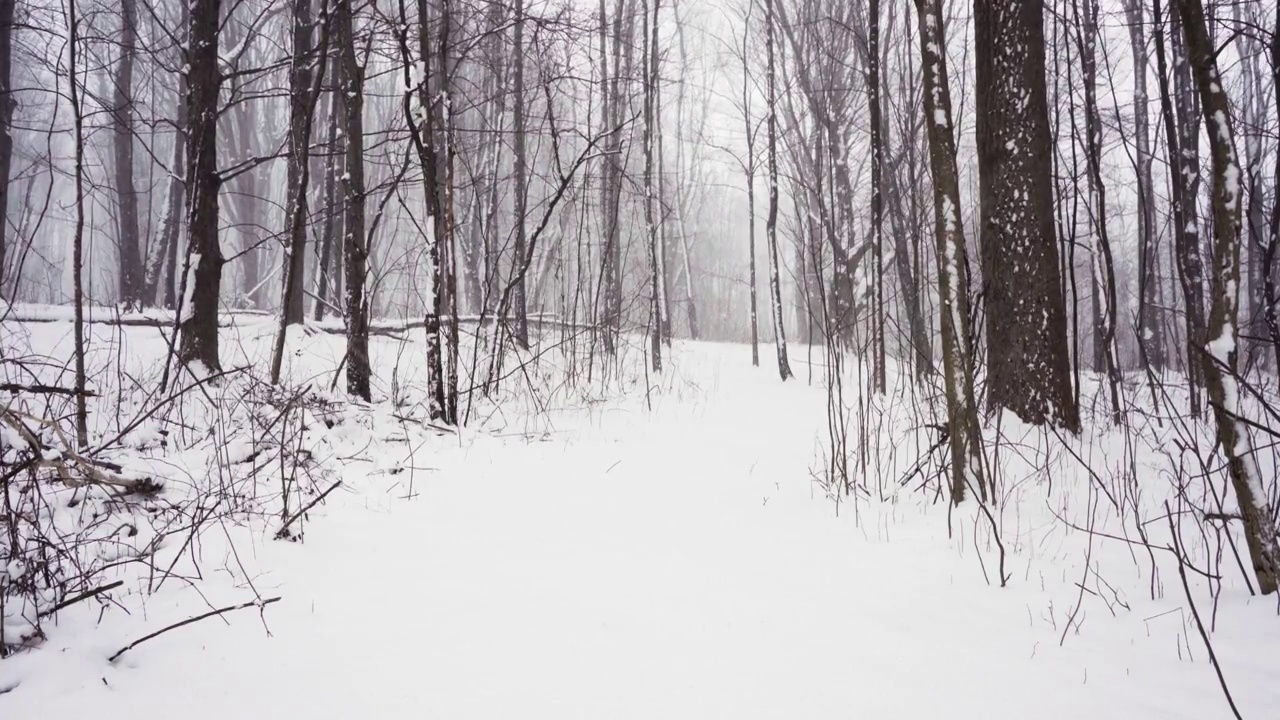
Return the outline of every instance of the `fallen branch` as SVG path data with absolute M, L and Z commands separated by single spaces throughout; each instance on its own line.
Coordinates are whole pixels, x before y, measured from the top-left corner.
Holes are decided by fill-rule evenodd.
M 343 482 L 339 480 L 288 518 L 282 525 L 275 535 L 275 539 L 283 539 L 289 537 L 288 530 L 289 526 L 340 486 Z
M 51 608 L 38 612 L 38 617 L 42 618 L 47 617 L 71 605 L 96 596 L 121 586 L 123 581 L 118 580 L 116 581 L 85 592 L 59 603 Z
M 264 600 L 256 600 L 237 605 L 217 609 L 173 624 L 149 634 L 125 646 L 108 658 L 108 663 L 114 663 L 120 656 L 147 641 L 172 630 L 212 617 L 238 610 L 253 607 L 265 608 L 265 606 L 278 601 L 282 598 L 278 596 Z
M 98 397 L 96 392 L 87 390 L 83 391 L 44 384 L 33 384 L 27 385 L 16 383 L 0 383 L 0 391 L 6 391 L 16 394 L 25 393 L 70 396 Z

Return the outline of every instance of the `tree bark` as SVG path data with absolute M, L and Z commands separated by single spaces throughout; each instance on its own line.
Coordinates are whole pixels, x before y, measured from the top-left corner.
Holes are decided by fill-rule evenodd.
M 1086 129 L 1085 143 L 1089 185 L 1096 199 L 1093 216 L 1097 245 L 1093 256 L 1094 300 L 1096 327 L 1095 355 L 1102 360 L 1098 369 L 1105 374 L 1109 388 L 1113 423 L 1119 425 L 1122 420 L 1122 409 L 1119 398 L 1120 372 L 1116 346 L 1117 300 L 1115 272 L 1107 220 L 1107 194 L 1101 167 L 1101 122 L 1096 93 L 1096 39 L 1099 30 L 1097 21 L 1098 7 L 1097 0 L 1084 0 L 1085 6 L 1082 16 L 1079 0 L 1074 0 L 1076 39 L 1082 66 Z
M 334 252 L 335 238 L 338 234 L 339 211 L 338 179 L 343 167 L 343 151 L 338 133 L 341 122 L 341 100 L 339 92 L 331 92 L 329 104 L 329 125 L 326 144 L 328 155 L 325 161 L 324 196 L 324 216 L 321 232 L 321 251 L 317 269 L 317 287 L 313 313 L 316 321 L 322 320 L 331 294 L 337 287 L 337 265 L 334 261 L 338 253 Z M 332 62 L 334 76 L 339 75 L 336 57 Z M 337 295 L 333 292 L 333 307 L 341 307 Z
M 188 127 L 187 80 L 185 73 L 178 73 L 178 88 L 175 103 L 174 136 L 163 205 L 165 209 L 154 250 L 150 258 L 146 276 L 145 301 L 171 309 L 175 307 L 175 278 L 180 226 L 184 220 L 183 215 L 187 185 L 184 178 Z M 188 3 L 183 1 L 180 5 L 180 24 L 185 34 L 189 29 L 190 16 Z
M 1142 350 L 1140 362 L 1158 372 L 1165 367 L 1164 326 L 1158 301 L 1160 280 L 1156 271 L 1158 253 L 1156 232 L 1154 184 L 1152 176 L 1153 154 L 1151 148 L 1150 120 L 1148 113 L 1149 95 L 1147 78 L 1149 61 L 1146 39 L 1146 20 L 1142 0 L 1125 0 L 1125 10 L 1134 64 L 1134 120 L 1138 190 L 1139 248 L 1139 302 L 1137 320 L 1138 341 Z
M 1207 31 L 1203 7 L 1200 0 L 1179 0 L 1178 4 L 1190 63 L 1199 91 L 1200 101 L 1212 151 L 1214 240 L 1210 314 L 1207 328 L 1209 340 L 1202 355 L 1204 375 L 1217 427 L 1217 438 L 1228 462 L 1228 468 L 1239 505 L 1246 541 L 1261 593 L 1265 595 L 1277 591 L 1277 574 L 1280 570 L 1280 548 L 1274 523 L 1274 515 L 1257 461 L 1248 426 L 1242 418 L 1241 391 L 1237 370 L 1241 202 L 1243 193 L 1241 169 L 1236 154 L 1230 105 L 1221 83 L 1215 49 Z
M 289 81 L 289 124 L 285 245 L 282 262 L 285 269 L 282 288 L 282 305 L 283 325 L 300 324 L 304 319 L 304 283 L 306 260 L 306 223 L 308 215 L 308 188 L 310 161 L 310 131 L 314 105 L 312 86 L 314 54 L 312 0 L 292 0 L 292 54 Z
M 122 26 L 120 39 L 121 55 L 116 69 L 112 116 L 116 195 L 118 207 L 118 249 L 120 301 L 129 308 L 140 306 L 144 287 L 144 270 L 141 259 L 137 193 L 134 180 L 133 155 L 134 128 L 133 123 L 133 71 L 137 49 L 136 0 L 121 0 L 120 5 Z
M 969 334 L 969 271 L 962 221 L 947 61 L 944 19 L 940 0 L 916 0 L 920 34 L 925 122 L 928 137 L 930 166 L 933 174 L 934 218 L 943 351 L 944 380 L 948 413 L 948 439 L 951 462 L 951 496 L 954 504 L 964 501 L 970 483 L 977 487 L 984 503 L 988 497 L 983 471 L 980 430 L 973 379 L 972 341 Z
M 766 76 L 767 94 L 767 152 L 769 197 L 766 224 L 766 234 L 770 257 L 770 284 L 775 337 L 780 378 L 785 381 L 792 376 L 788 358 L 782 307 L 777 230 L 779 203 L 777 143 L 778 139 L 777 116 L 777 88 L 775 48 L 775 0 L 766 0 L 766 42 L 767 64 Z
M 188 252 L 182 284 L 185 293 L 179 303 L 181 340 L 178 360 L 184 364 L 203 364 L 208 373 L 221 370 L 218 352 L 218 314 L 222 270 L 224 261 L 218 237 L 219 217 L 219 191 L 222 180 L 217 170 L 217 128 L 219 91 L 222 80 L 218 65 L 218 34 L 221 12 L 221 0 L 191 0 L 188 50 L 187 101 L 189 127 L 189 149 L 186 166 L 189 185 L 187 197 Z
M 75 151 L 74 158 L 75 218 L 72 249 L 73 299 L 74 309 L 74 360 L 76 396 L 75 401 L 75 421 L 77 446 L 82 449 L 88 446 L 86 393 L 85 341 L 83 270 L 84 252 L 83 241 L 85 221 L 84 164 L 83 108 L 82 104 L 83 90 L 80 86 L 79 49 L 80 44 L 77 0 L 69 0 L 67 13 L 69 61 L 68 68 L 70 100 L 73 117 Z
M 662 283 L 658 239 L 658 214 L 655 182 L 656 162 L 655 151 L 656 98 L 658 49 L 657 44 L 658 31 L 657 24 L 660 0 L 653 0 L 652 21 L 647 0 L 642 0 L 641 5 L 644 21 L 642 28 L 645 39 L 644 132 L 643 140 L 645 161 L 644 174 L 644 212 L 650 267 L 651 345 L 650 349 L 652 369 L 656 372 L 662 372 L 663 309 Z
M 11 281 L 16 288 L 18 278 L 8 278 L 8 257 L 7 248 L 9 244 L 7 215 L 13 145 L 13 116 L 17 105 L 12 86 L 12 59 L 15 11 L 17 0 L 0 0 L 0 221 L 0 288 L 0 297 L 4 294 L 6 281 Z
M 988 409 L 1008 409 L 1030 424 L 1055 424 L 1074 431 L 1079 427 L 1078 410 L 1072 393 L 1064 303 L 1052 209 L 1051 158 L 1045 83 L 1043 23 L 1043 0 L 975 0 L 977 131 L 982 223 L 982 253 L 987 302 Z
M 524 39 L 525 17 L 524 0 L 515 0 L 515 15 L 513 37 L 513 134 L 514 152 L 515 234 L 513 271 L 526 253 L 527 237 L 526 221 L 528 196 L 527 144 L 525 121 L 526 111 L 524 65 Z M 525 281 L 521 277 L 513 290 L 511 302 L 515 317 L 511 319 L 513 338 L 521 348 L 529 347 Z
M 1177 178 L 1181 184 L 1180 192 L 1184 217 L 1177 238 L 1180 244 L 1177 250 L 1179 267 L 1184 277 L 1188 350 L 1188 374 L 1191 379 L 1191 407 L 1193 414 L 1199 414 L 1201 402 L 1200 388 L 1204 387 L 1200 350 L 1207 340 L 1205 300 L 1205 283 L 1199 203 L 1200 175 L 1200 124 L 1194 88 L 1179 14 L 1176 10 L 1172 14 L 1171 47 L 1177 143 L 1180 150 Z
M 344 118 L 344 140 L 346 147 L 346 166 L 342 183 L 344 211 L 343 248 L 344 253 L 347 326 L 347 392 L 366 401 L 371 400 L 370 382 L 371 378 L 368 338 L 368 308 L 365 296 L 365 285 L 368 254 L 365 236 L 365 205 L 363 105 L 364 68 L 357 53 L 353 31 L 353 0 L 335 0 L 335 24 L 340 62 Z
M 749 216 L 748 225 L 750 300 L 750 315 L 752 355 L 752 366 L 759 367 L 758 283 L 757 278 L 756 245 L 756 218 L 754 194 L 755 178 L 755 142 L 756 136 L 750 108 L 749 48 L 748 44 L 749 36 L 748 28 L 744 27 L 741 50 L 743 63 L 742 92 L 744 126 L 747 150 L 744 171 L 746 178 L 747 199 Z M 744 17 L 744 26 L 750 23 L 750 9 L 755 4 L 748 4 L 748 15 Z
M 308 216 L 308 191 L 310 176 L 310 140 L 315 108 L 323 85 L 329 39 L 329 8 L 326 0 L 321 9 L 321 36 L 318 49 L 312 46 L 311 0 L 294 0 L 294 52 L 291 76 L 290 116 L 290 146 L 287 215 L 289 242 L 284 260 L 286 275 L 282 290 L 282 307 L 271 370 L 271 383 L 278 384 L 289 325 L 302 323 L 304 319 L 304 302 L 306 231 Z M 312 62 L 319 66 L 313 81 Z
M 884 215 L 882 194 L 884 154 L 883 125 L 881 103 L 879 0 L 870 0 L 868 14 L 867 90 L 868 94 L 871 158 L 871 229 L 875 263 L 873 279 L 875 283 L 876 301 L 874 386 L 876 391 L 883 394 L 886 389 L 886 350 L 885 313 L 883 293 L 883 225 Z

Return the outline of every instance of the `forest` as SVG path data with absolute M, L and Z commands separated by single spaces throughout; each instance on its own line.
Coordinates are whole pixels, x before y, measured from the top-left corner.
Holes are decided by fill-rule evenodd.
M 1280 288 L 1280 11 L 1275 0 L 0 0 L 0 717 L 227 717 L 927 717 L 1271 718 L 1280 704 Z

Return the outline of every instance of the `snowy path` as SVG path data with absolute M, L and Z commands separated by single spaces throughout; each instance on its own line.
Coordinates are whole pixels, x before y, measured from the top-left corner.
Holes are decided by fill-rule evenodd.
M 135 650 L 121 667 L 88 671 L 103 677 L 41 705 L 45 717 L 69 717 L 90 697 L 96 717 L 146 718 L 734 718 L 1214 718 L 1226 712 L 1207 665 L 1171 662 L 1173 638 L 1142 644 L 1140 619 L 1090 618 L 1090 631 L 1059 648 L 1032 578 L 1006 591 L 987 587 L 973 556 L 948 544 L 943 514 L 900 521 L 880 516 L 835 518 L 831 503 L 812 498 L 808 477 L 824 407 L 821 392 L 727 363 L 710 369 L 680 398 L 672 391 L 651 416 L 637 403 L 552 419 L 556 430 L 532 445 L 519 438 L 478 436 L 415 463 L 439 469 L 415 475 L 416 500 L 397 499 L 406 489 L 345 495 L 309 525 L 305 544 L 260 543 L 254 551 L 271 574 L 258 580 L 286 597 L 267 611 L 270 639 L 250 611 L 233 618 L 229 627 L 208 622 L 195 641 L 176 633 Z

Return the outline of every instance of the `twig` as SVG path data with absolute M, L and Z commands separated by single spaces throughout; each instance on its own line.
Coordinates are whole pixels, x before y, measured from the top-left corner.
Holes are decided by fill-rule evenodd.
M 1184 566 L 1180 541 L 1171 514 L 1168 519 L 1172 540 L 1174 544 L 1173 551 L 1178 564 L 1178 571 L 1185 594 L 1198 630 L 1207 650 L 1209 657 L 1227 701 L 1236 719 L 1242 720 L 1241 714 L 1236 706 L 1229 690 L 1221 668 L 1192 596 Z M 1169 509 L 1166 502 L 1166 514 Z
M 304 506 L 286 520 L 282 525 L 275 535 L 276 540 L 288 537 L 288 530 L 289 526 L 340 486 L 343 482 L 339 480 L 318 496 Z
M 124 584 L 122 580 L 116 581 L 85 592 L 64 601 L 50 608 L 43 610 L 38 613 L 38 617 L 47 617 L 71 605 L 96 596 L 116 588 Z
M 5 391 L 13 393 L 28 393 L 73 396 L 98 397 L 96 392 L 87 390 L 83 391 L 44 384 L 32 384 L 28 385 L 16 383 L 0 383 L 0 391 Z
M 126 652 L 147 641 L 167 632 L 214 616 L 218 616 L 228 612 L 253 607 L 263 608 L 268 605 L 278 601 L 282 598 L 278 596 L 264 600 L 255 600 L 238 605 L 230 606 L 210 611 L 205 613 L 176 623 L 149 634 L 125 646 L 108 658 L 108 662 L 112 663 Z

